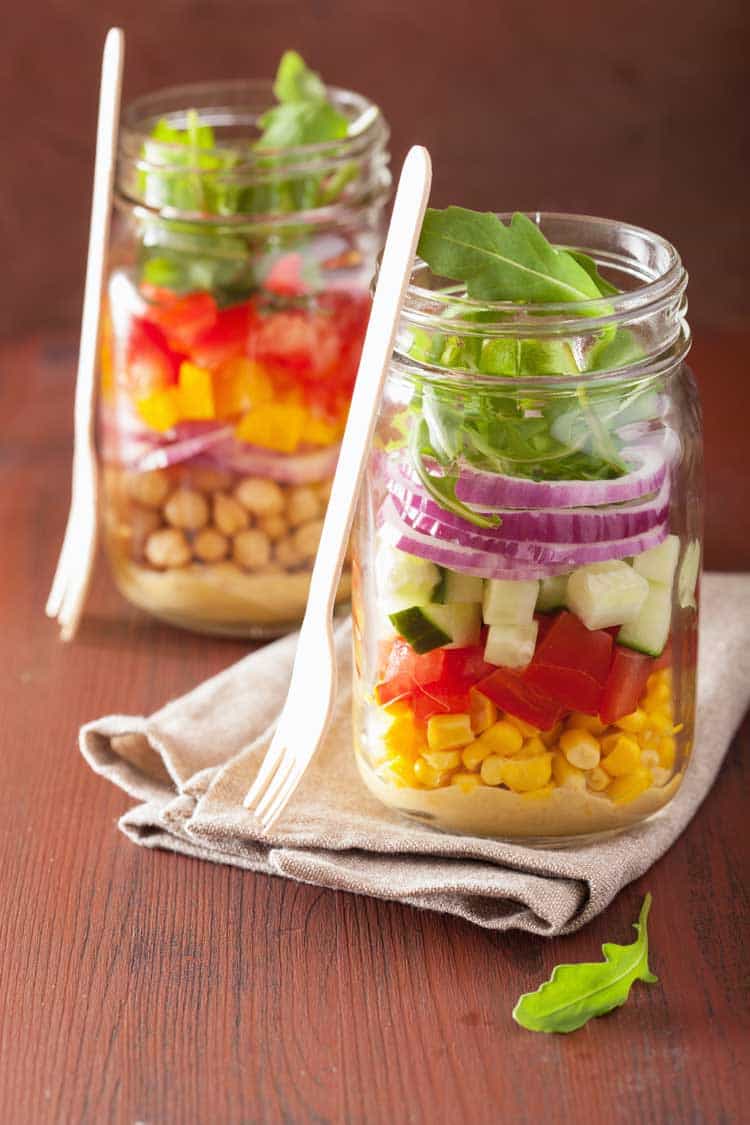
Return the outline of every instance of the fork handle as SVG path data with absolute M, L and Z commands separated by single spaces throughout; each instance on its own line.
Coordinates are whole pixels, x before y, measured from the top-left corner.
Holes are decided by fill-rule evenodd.
M 384 385 L 394 345 L 400 312 L 409 282 L 431 184 L 431 162 L 427 148 L 413 145 L 404 160 L 393 207 L 391 220 L 382 256 L 370 315 L 347 421 L 318 549 L 311 577 L 307 612 L 323 612 L 325 621 L 331 618 L 356 506 L 365 471 Z

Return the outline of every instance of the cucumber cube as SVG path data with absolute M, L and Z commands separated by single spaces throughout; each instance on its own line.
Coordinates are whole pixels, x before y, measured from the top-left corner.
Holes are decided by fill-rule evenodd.
M 483 606 L 483 617 L 486 624 L 493 625 L 518 625 L 529 624 L 532 619 L 539 591 L 539 581 L 487 580 L 485 584 Z
M 533 620 L 523 625 L 493 625 L 489 628 L 484 654 L 486 662 L 511 668 L 522 668 L 529 664 L 534 654 L 539 623 Z
M 645 654 L 656 657 L 660 655 L 664 649 L 670 632 L 672 605 L 672 588 L 659 582 L 650 582 L 646 599 L 638 616 L 631 622 L 623 625 L 617 636 L 617 643 Z
M 568 575 L 561 575 L 542 579 L 536 604 L 536 612 L 548 613 L 566 607 Z
M 669 535 L 661 544 L 636 556 L 633 562 L 633 569 L 649 581 L 656 582 L 671 586 L 673 581 L 680 550 L 680 543 L 678 535 Z
M 471 575 L 461 573 L 444 568 L 440 582 L 434 593 L 433 600 L 437 603 L 445 604 L 462 603 L 482 604 L 484 582 L 482 578 Z
M 569 576 L 567 588 L 567 604 L 569 609 L 580 618 L 589 630 L 599 630 L 633 621 L 642 609 L 649 592 L 649 582 L 625 563 L 620 562 L 617 566 L 608 564 L 605 570 L 600 563 L 579 568 Z
M 397 632 L 419 653 L 429 652 L 438 647 L 461 648 L 478 644 L 481 636 L 481 616 L 479 604 L 464 604 L 442 605 L 429 604 L 424 606 L 414 606 L 391 614 L 390 619 Z
M 383 543 L 377 553 L 375 570 L 378 593 L 383 610 L 389 614 L 415 606 L 427 605 L 431 600 L 432 595 L 441 578 L 440 569 L 433 563 Z

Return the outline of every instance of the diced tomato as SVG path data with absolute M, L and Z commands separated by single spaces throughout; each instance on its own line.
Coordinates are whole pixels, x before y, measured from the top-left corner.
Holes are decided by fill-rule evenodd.
M 413 693 L 411 698 L 414 715 L 420 721 L 425 722 L 434 715 L 452 713 L 468 713 L 470 708 L 470 700 L 468 691 L 441 695 L 433 695 L 426 691 L 419 689 Z
M 610 668 L 613 640 L 606 630 L 590 630 L 574 615 L 565 611 L 558 615 L 537 648 L 532 661 L 523 674 L 525 681 L 561 704 L 565 708 L 596 715 Z
M 303 380 L 324 380 L 335 374 L 340 354 L 340 342 L 334 318 L 302 310 L 288 310 L 263 315 L 250 340 L 250 355 L 269 368 L 282 374 L 287 373 Z
M 170 344 L 189 349 L 201 335 L 216 322 L 218 310 L 214 297 L 209 292 L 196 292 L 165 303 L 156 303 L 150 306 L 147 315 L 148 319 L 159 325 L 165 334 Z
M 296 251 L 284 255 L 276 261 L 269 271 L 263 283 L 265 289 L 278 295 L 293 296 L 300 296 L 309 292 L 309 286 L 303 278 L 303 269 L 304 261 L 302 255 Z
M 483 660 L 483 647 L 478 645 L 455 649 L 437 649 L 425 654 L 417 654 L 405 640 L 397 637 L 393 642 L 386 660 L 382 678 L 376 689 L 376 696 L 381 705 L 406 695 L 412 695 L 415 707 L 423 719 L 426 711 L 433 713 L 465 710 L 468 706 L 468 690 L 493 668 Z
M 654 667 L 654 661 L 650 657 L 615 644 L 614 656 L 599 707 L 599 717 L 603 723 L 613 723 L 618 719 L 635 711 L 646 686 L 646 682 Z
M 251 321 L 251 307 L 247 302 L 218 310 L 215 321 L 196 336 L 190 348 L 191 357 L 196 364 L 202 367 L 214 370 L 227 361 L 245 354 L 247 347 Z
M 487 697 L 502 710 L 526 722 L 543 731 L 551 730 L 559 720 L 563 712 L 563 707 L 547 695 L 539 691 L 524 680 L 523 675 L 501 666 L 476 685 L 476 689 Z
M 128 387 L 139 397 L 145 396 L 156 390 L 162 389 L 177 383 L 180 364 L 185 357 L 171 349 L 164 334 L 158 326 L 143 318 L 137 317 L 131 321 L 126 351 L 126 369 L 125 376 Z

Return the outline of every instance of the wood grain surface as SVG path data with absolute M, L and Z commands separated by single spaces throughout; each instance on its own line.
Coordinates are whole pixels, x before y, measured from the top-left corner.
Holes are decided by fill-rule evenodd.
M 558 940 L 488 933 L 456 919 L 135 848 L 115 828 L 128 799 L 89 771 L 76 751 L 76 731 L 83 721 L 112 710 L 148 712 L 244 654 L 242 642 L 205 640 L 153 623 L 120 601 L 100 563 L 89 614 L 78 642 L 63 649 L 42 613 L 67 509 L 74 349 L 68 339 L 35 338 L 0 349 L 0 654 L 0 1124 L 99 1123 L 162 1125 L 232 1125 L 249 1122 L 452 1123 L 742 1122 L 748 1120 L 748 831 L 750 721 L 746 722 L 703 809 L 670 853 L 581 933 Z M 693 358 L 705 396 L 709 479 L 708 563 L 715 568 L 750 568 L 746 360 L 750 336 L 699 336 Z M 629 1005 L 570 1037 L 535 1036 L 516 1028 L 509 1015 L 518 994 L 539 984 L 557 962 L 596 958 L 603 940 L 628 941 L 645 890 L 655 896 L 650 927 L 656 986 L 636 985 Z

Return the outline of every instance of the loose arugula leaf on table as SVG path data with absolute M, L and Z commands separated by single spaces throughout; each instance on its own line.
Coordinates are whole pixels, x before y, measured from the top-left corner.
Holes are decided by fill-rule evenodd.
M 568 1033 L 582 1027 L 591 1019 L 605 1014 L 627 1002 L 632 984 L 638 980 L 654 984 L 659 979 L 651 973 L 648 964 L 648 944 L 647 921 L 651 903 L 651 894 L 646 894 L 638 920 L 634 925 L 638 936 L 631 945 L 603 944 L 602 951 L 605 958 L 604 962 L 561 965 L 554 969 L 551 978 L 535 991 L 521 996 L 512 1013 L 514 1019 L 523 1027 L 531 1031 Z

